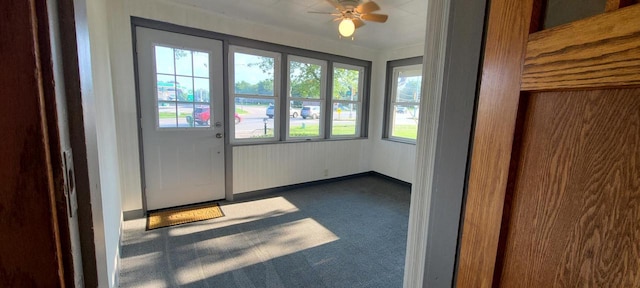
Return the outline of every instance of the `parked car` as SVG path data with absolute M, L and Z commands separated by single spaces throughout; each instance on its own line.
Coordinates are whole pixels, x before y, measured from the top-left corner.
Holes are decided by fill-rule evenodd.
M 290 117 L 295 118 L 297 118 L 300 114 L 300 109 L 292 108 L 291 107 L 289 111 L 290 113 Z
M 269 105 L 266 110 L 266 114 L 269 118 L 273 118 L 274 116 L 274 105 Z M 300 114 L 300 110 L 295 108 L 290 108 L 290 117 L 295 118 L 297 118 Z
M 209 125 L 210 117 L 210 108 L 208 107 L 199 107 L 195 109 L 193 113 L 193 121 L 194 119 L 196 125 Z
M 199 107 L 194 109 L 193 116 L 187 116 L 187 122 L 191 124 L 191 123 L 195 122 L 196 125 L 209 125 L 210 117 L 210 108 L 208 107 Z M 241 122 L 242 118 L 236 113 L 234 113 L 235 123 L 237 124 Z
M 407 109 L 406 107 L 399 106 L 396 108 L 396 112 L 402 114 L 406 113 Z
M 300 113 L 303 119 L 311 118 L 314 119 L 318 119 L 320 115 L 320 107 L 318 106 L 305 106 L 301 109 L 301 113 Z
M 274 105 L 271 104 L 267 107 L 266 112 L 266 116 L 270 117 L 268 118 L 273 118 L 274 116 L 274 107 L 275 109 Z

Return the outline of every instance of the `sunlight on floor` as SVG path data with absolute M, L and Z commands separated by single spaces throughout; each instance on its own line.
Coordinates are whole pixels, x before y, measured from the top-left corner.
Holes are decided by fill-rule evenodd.
M 272 217 L 278 217 L 290 213 L 299 212 L 298 208 L 283 197 L 275 197 L 245 202 L 220 205 L 225 216 L 214 220 L 200 223 L 207 223 L 206 225 L 197 225 L 198 223 L 194 223 L 195 225 L 185 225 L 172 227 L 169 231 L 169 236 L 180 236 L 212 228 L 208 223 L 214 223 L 216 228 L 220 228 L 261 220 Z M 201 229 L 199 229 L 193 226 L 201 226 Z
M 299 252 L 331 242 L 340 238 L 313 219 L 307 218 L 300 220 L 231 235 L 196 243 L 194 244 L 205 251 L 206 255 L 199 255 L 200 263 L 196 266 L 180 269 L 177 274 L 179 280 L 187 279 L 194 273 L 202 273 L 205 278 L 236 270 L 256 264 L 265 262 L 283 256 Z M 178 282 L 185 283 L 183 280 Z M 196 269 L 201 271 L 192 271 Z

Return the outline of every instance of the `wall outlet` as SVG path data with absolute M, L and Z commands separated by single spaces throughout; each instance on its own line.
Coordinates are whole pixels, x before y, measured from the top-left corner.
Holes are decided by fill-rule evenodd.
M 324 169 L 324 176 L 327 177 L 328 175 L 328 171 L 329 173 L 328 169 Z

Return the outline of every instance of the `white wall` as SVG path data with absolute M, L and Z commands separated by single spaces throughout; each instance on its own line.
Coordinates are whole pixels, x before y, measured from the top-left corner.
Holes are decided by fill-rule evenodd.
M 372 61 L 377 55 L 376 51 L 352 45 L 342 40 L 329 41 L 293 31 L 289 31 L 206 12 L 200 9 L 160 0 L 139 0 L 133 1 L 113 0 L 109 2 L 110 20 L 110 46 L 112 53 L 111 59 L 120 162 L 122 186 L 123 211 L 133 211 L 142 209 L 142 205 L 135 94 L 130 16 L 134 16 L 217 32 L 280 44 Z M 264 145 L 235 147 L 233 153 L 239 157 L 234 162 L 234 172 L 255 170 L 264 171 L 273 170 L 273 166 L 266 163 L 264 157 L 253 160 L 266 165 L 257 168 L 240 156 L 248 151 L 265 157 L 274 149 L 298 149 L 304 152 L 308 147 L 308 143 L 284 144 L 275 148 L 271 145 Z M 323 173 L 309 171 L 312 175 L 279 178 L 262 175 L 256 183 L 247 184 L 245 179 L 234 178 L 234 193 L 244 192 L 249 190 L 261 189 L 325 178 Z M 368 160 L 356 159 L 353 165 L 344 166 L 327 164 L 326 168 L 332 177 L 368 171 Z M 367 139 L 359 141 L 339 141 L 345 143 L 324 142 L 317 147 L 338 147 L 347 151 L 366 151 Z M 311 153 L 311 163 L 323 163 L 329 155 L 322 153 Z M 294 159 L 285 159 L 283 163 L 293 163 Z M 321 170 L 325 169 L 324 163 Z
M 413 183 L 415 167 L 415 145 L 386 140 L 382 140 L 383 124 L 386 71 L 386 61 L 422 56 L 424 52 L 424 44 L 418 44 L 413 46 L 395 49 L 381 52 L 374 62 L 372 72 L 371 103 L 370 101 L 369 139 L 371 140 L 371 149 L 370 154 L 371 164 L 370 169 L 377 172 L 408 182 Z
M 278 144 L 233 147 L 233 169 L 234 193 L 239 193 L 330 178 L 360 173 L 369 171 L 369 165 L 367 149 L 368 140 L 353 140 L 349 141 L 336 141 Z
M 87 1 L 87 18 L 91 51 L 91 57 L 94 101 L 94 107 L 99 171 L 99 188 L 92 192 L 92 203 L 94 226 L 94 236 L 99 286 L 117 287 L 117 282 L 119 255 L 120 225 L 122 221 L 120 182 L 119 159 L 112 86 L 108 30 L 108 22 L 106 0 Z M 89 108 L 85 113 L 91 113 Z

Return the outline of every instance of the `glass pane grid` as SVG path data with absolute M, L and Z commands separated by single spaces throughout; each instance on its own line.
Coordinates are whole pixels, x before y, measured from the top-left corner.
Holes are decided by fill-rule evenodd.
M 210 105 L 209 58 L 209 53 L 160 46 L 156 46 L 156 79 L 158 111 L 158 128 L 171 128 L 210 127 L 211 109 Z

